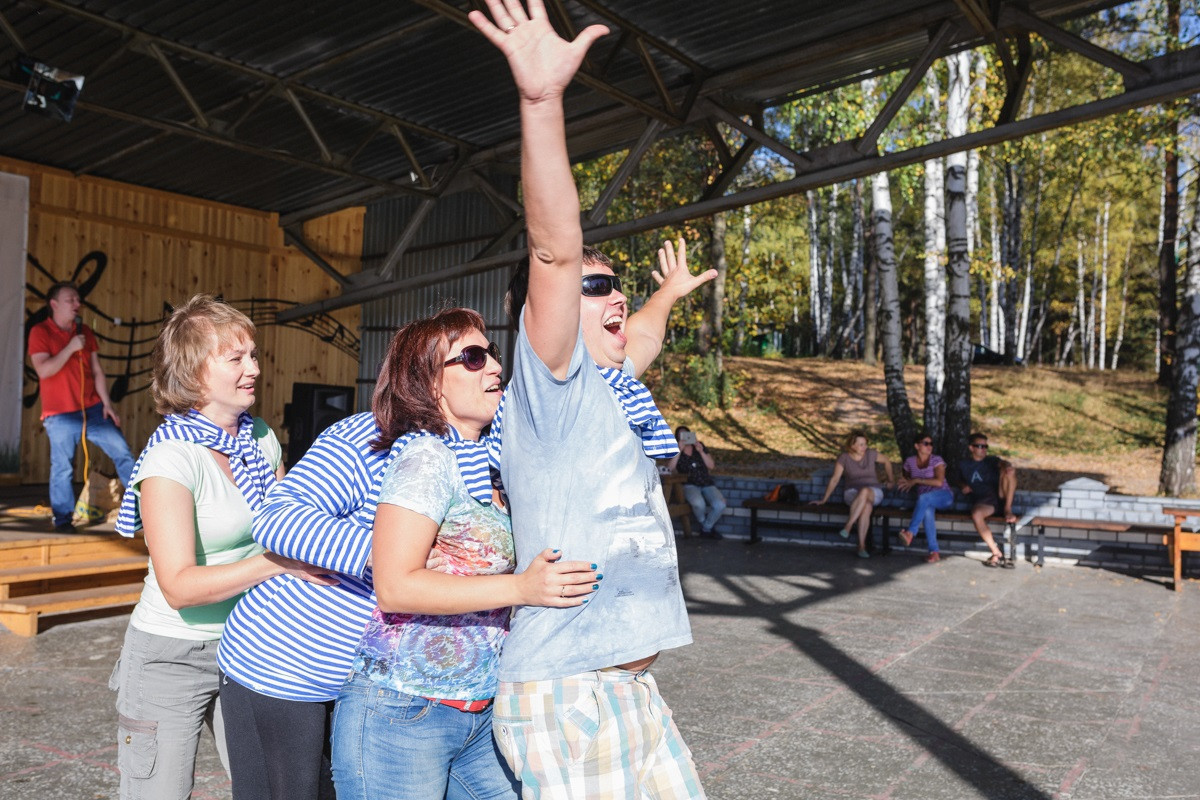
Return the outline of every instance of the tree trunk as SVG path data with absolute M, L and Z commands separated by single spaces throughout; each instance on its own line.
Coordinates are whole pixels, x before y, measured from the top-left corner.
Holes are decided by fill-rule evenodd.
M 1020 271 L 1021 259 L 1024 198 L 1024 166 L 1010 162 L 1005 165 L 1006 192 L 1005 219 L 1005 241 L 1004 254 L 1005 278 L 1001 283 L 1001 312 L 1000 316 L 1002 352 L 1010 358 L 1015 354 L 1016 307 L 1014 301 L 1016 292 L 1015 277 Z
M 849 334 L 854 346 L 850 348 L 850 355 L 860 355 L 857 351 L 858 343 L 862 340 L 864 329 L 863 320 L 866 310 L 863 303 L 864 265 L 864 211 L 862 182 L 856 179 L 852 185 L 852 247 L 849 262 L 850 279 L 846 288 L 848 300 L 845 304 L 847 316 L 855 321 L 849 328 Z
M 1106 200 L 1103 209 L 1103 220 L 1101 256 L 1100 271 L 1101 269 L 1099 312 L 1098 337 L 1098 367 L 1102 370 L 1106 369 L 1107 353 L 1107 312 L 1109 273 L 1109 260 L 1108 243 L 1110 212 L 1111 202 Z
M 878 278 L 878 260 L 873 242 L 868 245 L 866 256 L 866 270 L 864 292 L 864 348 L 863 359 L 866 364 L 872 366 L 876 365 L 877 361 L 878 336 L 877 332 Z
M 1122 274 L 1121 299 L 1118 326 L 1112 354 L 1111 369 L 1117 370 L 1119 354 L 1123 342 L 1127 312 L 1129 273 L 1132 250 L 1132 241 L 1128 247 Z
M 946 286 L 944 267 L 942 261 L 945 250 L 944 187 L 943 160 L 939 158 L 924 162 L 924 233 L 925 359 L 924 426 L 936 444 L 940 444 L 944 414 Z M 941 134 L 941 98 L 937 72 L 931 68 L 925 76 L 927 100 L 929 104 L 928 121 L 932 137 Z
M 945 183 L 945 215 L 949 298 L 946 317 L 946 353 L 945 416 L 940 453 L 952 460 L 966 452 L 971 426 L 971 366 L 972 346 L 970 334 L 970 261 L 968 248 L 967 199 L 967 157 L 964 152 L 948 155 Z M 949 58 L 951 66 L 947 106 L 947 132 L 950 137 L 965 135 L 967 124 L 970 53 L 962 52 Z
M 872 233 L 874 261 L 877 265 L 881 298 L 879 321 L 882 343 L 887 404 L 901 458 L 911 456 L 914 452 L 913 439 L 916 428 L 904 381 L 904 363 L 902 347 L 902 321 L 892 223 L 892 209 L 888 173 L 881 173 L 871 177 L 872 193 Z
M 727 212 L 718 212 L 712 217 L 710 247 L 710 264 L 717 272 L 717 276 L 711 283 L 711 289 L 708 296 L 709 338 L 710 352 L 715 354 L 717 374 L 723 377 L 723 319 L 725 303 L 725 287 L 728 270 L 725 243 L 727 224 Z M 721 392 L 722 406 L 725 394 Z
M 743 235 L 741 251 L 741 273 L 738 283 L 738 321 L 735 329 L 731 352 L 737 356 L 741 356 L 744 351 L 747 326 L 747 320 L 746 316 L 749 287 L 746 275 L 749 262 L 752 233 L 752 225 L 750 207 L 745 205 L 742 210 L 742 231 Z
M 1183 300 L 1178 322 L 1173 362 L 1171 366 L 1172 384 L 1167 406 L 1165 443 L 1159 485 L 1160 493 L 1175 497 L 1196 491 L 1195 474 L 1197 410 L 1197 391 L 1200 384 L 1200 257 L 1195 253 L 1189 253 L 1188 264 Z M 1196 192 L 1196 212 L 1193 216 L 1193 227 L 1200 213 L 1200 192 Z
M 823 266 L 822 287 L 823 291 L 822 306 L 824 312 L 823 329 L 825 335 L 823 355 L 828 355 L 837 344 L 836 339 L 829 335 L 841 326 L 835 322 L 833 312 L 834 282 L 835 268 L 841 260 L 841 238 L 839 234 L 838 215 L 838 184 L 829 185 L 829 196 L 826 220 L 826 251 Z
M 807 190 L 806 195 L 808 202 L 809 254 L 810 260 L 810 314 L 814 335 L 814 355 L 823 352 L 825 341 L 824 321 L 825 313 L 822 303 L 824 295 L 822 284 L 822 276 L 819 216 L 819 193 L 815 190 Z
M 1159 281 L 1158 362 L 1158 381 L 1160 385 L 1175 386 L 1173 363 L 1178 316 L 1176 243 L 1178 223 L 1179 181 L 1179 146 L 1178 101 L 1165 106 L 1168 129 L 1165 136 L 1162 206 L 1162 227 L 1158 264 Z M 1180 19 L 1180 0 L 1167 0 L 1167 52 L 1179 49 Z

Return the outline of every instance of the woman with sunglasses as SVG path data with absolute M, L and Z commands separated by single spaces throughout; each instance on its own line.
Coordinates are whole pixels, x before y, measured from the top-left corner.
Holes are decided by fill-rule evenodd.
M 256 540 L 337 575 L 337 586 L 315 587 L 285 578 L 267 581 L 245 597 L 229 618 L 218 659 L 223 673 L 221 690 L 235 800 L 334 797 L 332 758 L 338 758 L 338 797 L 390 796 L 402 789 L 414 797 L 442 797 L 449 778 L 474 788 L 480 797 L 513 796 L 512 784 L 493 750 L 490 726 L 495 664 L 511 604 L 581 605 L 598 580 L 589 563 L 562 563 L 548 550 L 521 576 L 510 575 L 514 561 L 507 511 L 495 501 L 483 432 L 500 400 L 500 350 L 486 340 L 482 318 L 469 309 L 451 309 L 403 327 L 392 340 L 377 379 L 371 412 L 356 414 L 329 427 L 269 495 L 253 526 Z M 344 688 L 336 746 L 329 741 L 335 700 Z M 416 735 L 434 737 L 418 751 Z M 394 764 L 403 778 L 386 773 Z
M 339 800 L 383 797 L 420 799 L 458 795 L 474 798 L 516 797 L 520 787 L 495 748 L 492 736 L 492 703 L 497 687 L 496 669 L 512 606 L 531 605 L 567 608 L 582 605 L 598 586 L 594 563 L 558 562 L 558 551 L 545 550 L 520 575 L 512 575 L 516 562 L 508 513 L 500 492 L 493 487 L 483 430 L 491 424 L 501 398 L 499 350 L 485 338 L 483 321 L 475 311 L 458 308 L 403 326 L 392 341 L 372 404 L 380 432 L 373 448 L 396 454 L 383 475 L 373 533 L 373 568 L 378 605 L 359 643 L 350 678 L 338 697 L 332 727 L 333 776 Z M 431 546 L 440 552 L 445 562 L 435 571 L 425 565 Z
M 916 486 L 917 498 L 910 525 L 898 534 L 907 547 L 911 544 L 917 532 L 924 526 L 929 552 L 925 560 L 931 564 L 941 560 L 936 535 L 936 511 L 948 509 L 953 503 L 953 493 L 946 480 L 946 463 L 941 457 L 933 453 L 933 443 L 931 437 L 922 430 L 913 437 L 917 454 L 904 460 L 902 469 L 903 475 L 897 482 L 898 488 L 907 492 Z

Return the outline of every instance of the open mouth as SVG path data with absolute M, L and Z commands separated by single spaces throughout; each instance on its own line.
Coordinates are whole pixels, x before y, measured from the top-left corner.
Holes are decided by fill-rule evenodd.
M 623 327 L 625 320 L 622 315 L 614 315 L 605 319 L 603 323 L 604 329 L 612 335 L 618 338 L 623 347 L 626 342 L 626 338 L 623 331 Z
M 485 393 L 498 393 L 502 391 L 502 386 L 500 383 L 496 383 L 496 384 L 492 386 L 485 389 Z

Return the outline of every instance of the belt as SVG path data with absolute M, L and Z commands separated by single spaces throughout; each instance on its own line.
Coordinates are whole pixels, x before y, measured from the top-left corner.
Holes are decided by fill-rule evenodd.
M 480 700 L 459 700 L 428 697 L 424 697 L 424 699 L 431 700 L 446 706 L 468 713 L 478 713 L 485 710 L 493 704 L 493 698 L 489 698 Z

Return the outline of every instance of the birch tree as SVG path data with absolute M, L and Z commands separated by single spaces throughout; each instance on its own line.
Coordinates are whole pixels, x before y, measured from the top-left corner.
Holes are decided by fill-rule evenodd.
M 970 261 L 968 249 L 967 190 L 967 153 L 959 152 L 948 156 L 945 183 L 947 263 L 949 298 L 946 317 L 946 352 L 945 417 L 941 452 L 953 458 L 966 452 L 971 426 L 971 393 L 970 388 L 972 347 L 970 335 Z M 969 77 L 970 53 L 961 52 L 947 59 L 950 65 L 947 98 L 947 133 L 952 138 L 966 134 L 969 99 Z
M 916 428 L 904 381 L 904 363 L 902 337 L 902 323 L 892 218 L 892 206 L 888 173 L 880 173 L 871 177 L 872 199 L 871 226 L 874 257 L 877 267 L 881 299 L 878 318 L 882 344 L 887 405 L 901 458 L 906 458 L 914 453 L 913 439 Z
M 1189 252 L 1184 291 L 1179 315 L 1171 373 L 1172 379 L 1167 407 L 1165 440 L 1159 484 L 1160 493 L 1175 497 L 1187 493 L 1195 493 L 1195 473 L 1197 410 L 1197 391 L 1200 384 L 1200 260 L 1195 252 Z M 1194 193 L 1193 230 L 1200 215 L 1200 191 Z M 1196 231 L 1194 229 L 1190 240 L 1195 240 Z
M 931 159 L 925 163 L 924 192 L 924 226 L 925 356 L 924 426 L 938 447 L 941 442 L 944 413 L 946 282 L 942 259 L 946 245 L 944 209 L 944 183 L 942 159 Z M 930 68 L 925 77 L 931 137 L 940 134 L 941 91 L 936 71 Z

